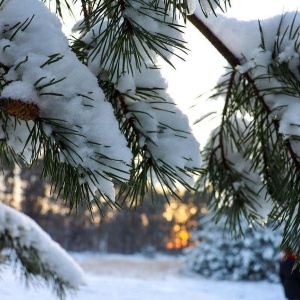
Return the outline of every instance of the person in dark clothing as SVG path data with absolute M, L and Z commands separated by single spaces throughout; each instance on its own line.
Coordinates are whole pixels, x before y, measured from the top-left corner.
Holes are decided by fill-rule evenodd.
M 294 265 L 296 257 L 297 256 L 293 253 L 286 252 L 283 259 L 280 263 L 280 272 L 279 270 L 280 279 L 281 283 L 282 283 L 285 295 L 288 300 L 300 300 L 300 278 L 299 265 L 293 270 Z

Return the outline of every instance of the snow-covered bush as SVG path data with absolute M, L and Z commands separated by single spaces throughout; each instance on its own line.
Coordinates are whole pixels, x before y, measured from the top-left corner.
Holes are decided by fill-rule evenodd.
M 225 227 L 226 217 L 224 217 L 216 224 L 210 216 L 206 216 L 199 221 L 200 230 L 194 233 L 195 246 L 187 251 L 187 256 L 186 265 L 188 269 L 210 278 L 232 280 L 266 280 L 272 282 L 278 281 L 278 268 L 281 255 L 279 248 L 282 238 L 280 229 L 275 230 L 267 225 L 263 227 L 258 226 L 250 227 L 245 219 L 240 222 L 245 235 L 237 237 L 232 236 L 232 232 L 228 232 Z

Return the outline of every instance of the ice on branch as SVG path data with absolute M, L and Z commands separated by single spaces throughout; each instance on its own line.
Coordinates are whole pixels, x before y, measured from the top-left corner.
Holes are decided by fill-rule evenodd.
M 5 245 L 15 250 L 16 260 L 22 262 L 22 268 L 25 268 L 24 274 L 29 277 L 33 275 L 44 279 L 45 283 L 50 281 L 59 295 L 63 295 L 68 289 L 73 290 L 77 290 L 81 286 L 85 284 L 85 277 L 83 272 L 71 256 L 55 242 L 30 218 L 8 206 L 0 202 L 0 239 L 6 241 Z M 11 259 L 15 259 L 12 255 Z
M 126 181 L 129 176 L 130 167 L 132 156 L 127 146 L 126 140 L 120 131 L 111 104 L 106 101 L 103 91 L 99 87 L 96 77 L 81 63 L 70 49 L 66 38 L 61 31 L 61 25 L 57 17 L 48 10 L 43 3 L 37 0 L 8 0 L 1 3 L 0 10 L 1 29 L 0 44 L 0 63 L 3 68 L 2 77 L 5 86 L 1 92 L 0 106 L 9 114 L 11 110 L 4 109 L 7 102 L 19 101 L 37 105 L 39 109 L 38 117 L 27 122 L 18 120 L 18 130 L 13 130 L 15 121 L 9 117 L 5 129 L 2 124 L 0 135 L 5 137 L 8 144 L 16 152 L 25 156 L 29 162 L 33 157 L 29 154 L 38 152 L 39 140 L 33 141 L 32 132 L 29 128 L 39 125 L 45 136 L 53 147 L 58 147 L 60 162 L 68 164 L 74 168 L 80 178 L 79 184 L 88 184 L 88 190 L 92 193 L 99 190 L 109 198 L 114 200 L 114 190 L 111 177 Z

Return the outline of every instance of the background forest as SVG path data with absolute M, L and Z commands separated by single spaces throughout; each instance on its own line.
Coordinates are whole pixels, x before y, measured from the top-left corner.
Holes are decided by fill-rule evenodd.
M 31 168 L 25 166 L 17 167 L 13 170 L 7 167 L 1 175 L 1 198 L 6 203 L 20 210 L 38 223 L 50 236 L 67 250 L 72 251 L 96 251 L 128 254 L 152 250 L 173 252 L 177 253 L 182 249 L 191 245 L 191 229 L 197 225 L 199 211 L 206 211 L 205 194 L 201 193 L 197 194 L 186 192 L 182 195 L 182 201 L 174 200 L 167 204 L 164 195 L 158 193 L 151 200 L 152 195 L 148 195 L 142 206 L 138 207 L 130 207 L 130 203 L 124 203 L 121 208 L 121 198 L 114 207 L 105 201 L 100 209 L 94 204 L 92 208 L 92 217 L 87 205 L 78 206 L 77 211 L 70 212 L 69 208 L 62 199 L 50 194 L 50 183 L 40 178 L 42 164 L 41 160 L 39 163 Z
M 142 206 L 134 207 L 130 202 L 119 199 L 113 206 L 104 201 L 100 208 L 93 204 L 90 208 L 84 205 L 78 206 L 77 211 L 70 212 L 69 208 L 60 197 L 50 194 L 50 183 L 40 178 L 42 160 L 30 169 L 25 166 L 17 167 L 12 171 L 7 167 L 1 177 L 1 196 L 5 203 L 21 211 L 37 222 L 42 228 L 46 232 L 67 251 L 80 252 L 135 254 L 140 253 L 148 257 L 153 257 L 160 253 L 186 255 L 185 269 L 200 274 L 204 277 L 229 280 L 266 280 L 272 282 L 278 282 L 278 264 L 281 257 L 280 244 L 282 236 L 281 228 L 275 230 L 268 225 L 251 227 L 245 219 L 241 223 L 244 236 L 233 234 L 226 230 L 226 220 L 225 216 L 216 224 L 207 208 L 208 190 L 204 192 L 193 193 L 185 191 L 182 195 L 181 201 L 170 198 L 170 203 L 166 202 L 165 195 L 158 193 L 154 195 L 148 194 Z

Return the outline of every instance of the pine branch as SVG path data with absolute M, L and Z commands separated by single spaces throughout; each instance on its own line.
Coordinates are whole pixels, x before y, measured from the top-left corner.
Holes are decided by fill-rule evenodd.
M 220 39 L 210 30 L 208 26 L 194 14 L 187 17 L 190 22 L 194 25 L 219 52 L 228 62 L 233 68 L 242 63 L 240 61 Z M 263 96 L 260 95 L 260 90 L 257 88 L 255 80 L 252 79 L 249 73 L 245 72 L 243 75 L 247 80 L 251 86 L 255 94 L 255 96 L 260 102 L 264 108 L 267 115 L 271 115 L 272 112 L 265 102 Z M 284 144 L 286 148 L 289 153 L 294 164 L 300 175 L 300 162 L 297 156 L 293 150 L 289 139 L 286 139 Z M 272 122 L 274 125 L 277 132 L 279 131 L 279 122 L 273 117 Z
M 12 208 L 0 203 L 1 212 L 0 217 L 1 226 L 0 233 L 0 252 L 6 251 L 7 259 L 16 264 L 21 271 L 21 273 L 30 284 L 34 279 L 47 285 L 52 285 L 55 293 L 61 299 L 65 299 L 67 292 L 76 291 L 81 285 L 85 284 L 83 272 L 71 257 L 56 243 L 32 220 L 28 217 Z M 13 249 L 11 253 L 7 252 L 8 249 Z
M 78 1 L 76 0 L 54 0 L 56 1 L 50 0 L 41 0 L 53 11 L 63 20 L 64 20 L 64 16 L 65 8 L 66 8 L 68 13 L 73 16 L 74 16 L 72 4 L 73 5 Z
M 186 17 L 206 38 L 227 61 L 231 65 L 232 69 L 241 64 L 241 62 L 232 52 L 210 29 L 205 23 L 194 14 Z M 257 87 L 255 80 L 251 78 L 250 74 L 246 72 L 243 75 L 247 80 L 251 86 L 254 92 L 256 97 L 262 105 L 267 115 L 271 115 L 272 112 L 265 102 L 263 96 L 261 96 L 260 91 Z M 296 154 L 292 148 L 291 144 L 289 139 L 285 139 L 285 146 L 300 176 L 300 162 Z M 272 118 L 272 122 L 274 125 L 277 132 L 279 132 L 279 123 L 276 119 Z
M 91 28 L 90 19 L 91 9 L 91 5 L 90 0 L 81 0 L 82 5 L 82 9 L 84 17 L 85 26 L 87 31 L 89 31 Z
M 3 69 L 5 74 L 11 69 L 7 66 L 0 62 L 0 68 L 2 68 Z
M 229 169 L 228 168 L 226 161 L 225 148 L 226 147 L 223 139 L 224 132 L 224 128 L 223 124 L 225 124 L 226 120 L 225 121 L 225 116 L 227 116 L 227 113 L 228 107 L 230 103 L 230 99 L 232 95 L 232 89 L 234 84 L 236 73 L 237 72 L 233 71 L 230 76 L 229 82 L 228 85 L 228 91 L 225 99 L 225 103 L 223 109 L 222 115 L 222 119 L 221 126 L 219 134 L 219 143 L 221 150 L 221 155 L 222 159 L 225 169 Z
M 174 132 L 174 137 L 181 134 L 183 144 L 189 133 L 180 131 L 170 127 L 166 124 L 161 124 L 150 132 L 143 128 L 143 118 L 147 118 L 152 119 L 153 110 L 157 109 L 162 113 L 169 114 L 174 104 L 167 101 L 159 94 L 165 90 L 158 88 L 141 88 L 137 87 L 136 93 L 132 95 L 121 93 L 112 85 L 107 82 L 103 81 L 100 84 L 106 93 L 107 97 L 114 107 L 116 116 L 120 124 L 120 127 L 126 138 L 129 146 L 133 154 L 132 170 L 129 182 L 125 184 L 121 185 L 118 196 L 123 198 L 123 202 L 129 199 L 131 206 L 137 206 L 142 205 L 145 196 L 147 192 L 156 193 L 158 186 L 163 192 L 167 201 L 169 197 L 180 198 L 177 186 L 178 182 L 188 190 L 194 189 L 187 182 L 185 177 L 189 178 L 193 175 L 199 175 L 199 170 L 195 168 L 190 168 L 186 167 L 181 169 L 175 165 L 171 165 L 165 162 L 155 151 L 158 150 L 165 151 L 162 144 L 161 149 L 151 137 L 162 134 L 164 130 L 169 130 Z M 135 109 L 130 106 L 134 105 L 140 104 L 147 105 L 149 109 L 143 110 Z M 166 106 L 165 110 L 158 106 Z
M 280 20 L 273 52 L 265 42 L 263 28 L 259 22 L 259 27 L 261 38 L 261 43 L 259 47 L 260 53 L 272 53 L 272 60 L 265 65 L 251 57 L 245 62 L 239 60 L 221 40 L 217 38 L 204 22 L 194 15 L 189 17 L 191 21 L 205 36 L 230 64 L 233 72 L 237 70 L 237 66 L 241 65 L 243 71 L 239 74 L 240 78 L 235 82 L 236 86 L 232 91 L 232 81 L 226 80 L 217 87 L 219 91 L 213 96 L 225 95 L 225 106 L 228 107 L 228 101 L 230 97 L 231 107 L 229 112 L 225 109 L 222 116 L 222 125 L 229 131 L 237 125 L 231 125 L 230 116 L 239 113 L 248 113 L 252 119 L 245 134 L 246 140 L 235 141 L 233 132 L 228 134 L 228 138 L 236 147 L 245 144 L 245 151 L 237 148 L 251 164 L 251 170 L 258 173 L 263 179 L 263 183 L 272 199 L 272 207 L 269 211 L 269 218 L 274 221 L 285 222 L 282 243 L 282 247 L 290 246 L 298 252 L 299 237 L 298 236 L 300 221 L 298 213 L 300 188 L 299 189 L 300 173 L 299 151 L 296 144 L 299 140 L 299 134 L 288 134 L 292 131 L 286 130 L 286 137 L 282 133 L 280 116 L 288 109 L 289 103 L 281 105 L 279 100 L 279 104 L 272 109 L 268 106 L 268 94 L 272 97 L 287 95 L 297 100 L 300 93 L 298 72 L 295 67 L 298 57 L 299 42 L 297 36 L 300 30 L 295 25 L 296 16 L 294 16 L 292 23 L 282 30 L 284 15 Z M 232 182 L 228 174 L 222 170 L 212 166 L 213 163 L 219 163 L 218 159 L 210 160 L 207 178 L 216 186 L 212 188 L 216 197 L 221 197 L 221 202 L 237 196 L 229 194 Z M 204 155 L 210 157 L 221 150 L 221 146 L 215 147 L 216 139 L 214 138 Z M 285 61 L 285 50 L 290 45 L 294 46 L 295 56 L 293 61 L 293 54 Z M 229 181 L 225 187 L 222 180 L 228 176 Z M 291 126 L 300 127 L 296 120 Z M 255 66 L 247 64 L 252 58 Z M 245 203 L 250 202 L 243 196 Z M 233 201 L 231 209 L 236 205 Z M 230 170 L 232 176 L 235 170 Z M 259 89 L 258 84 L 264 87 Z M 252 200 L 255 205 L 255 196 Z M 241 174 L 236 174 L 242 179 Z M 215 205 L 215 210 L 220 208 Z
M 81 33 L 87 33 L 82 37 L 81 52 L 86 50 L 89 63 L 96 64 L 104 70 L 111 81 L 117 81 L 120 76 L 124 73 L 132 74 L 136 68 L 140 73 L 142 69 L 156 64 L 156 60 L 155 56 L 159 56 L 168 63 L 173 66 L 169 56 L 173 55 L 182 57 L 175 53 L 174 49 L 180 50 L 182 53 L 186 53 L 187 49 L 184 42 L 181 37 L 183 26 L 169 16 L 169 11 L 165 9 L 162 2 L 152 3 L 148 3 L 142 0 L 136 1 L 136 3 L 121 0 L 113 2 L 106 1 L 99 2 L 96 9 L 88 16 L 88 23 L 86 27 L 91 27 L 91 31 L 86 28 L 80 28 Z M 79 43 L 74 44 L 79 54 L 78 47 Z M 151 31 L 146 26 L 155 27 Z M 85 26 L 82 22 L 81 26 Z M 167 3 L 164 4 L 168 7 Z

